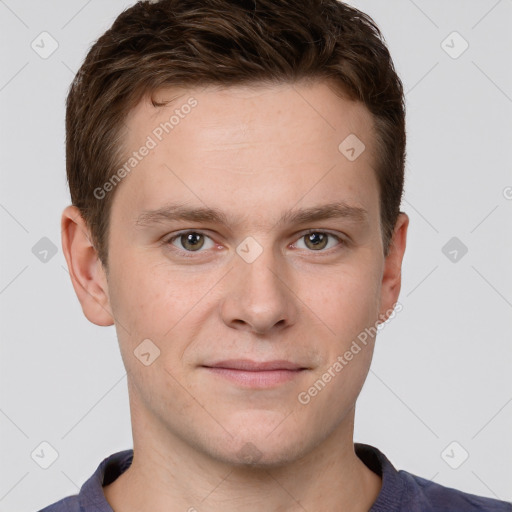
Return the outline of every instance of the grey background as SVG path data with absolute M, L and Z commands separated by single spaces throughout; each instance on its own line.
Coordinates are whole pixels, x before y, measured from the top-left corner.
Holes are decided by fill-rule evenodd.
M 396 466 L 439 483 L 481 495 L 512 500 L 512 349 L 511 345 L 512 309 L 512 167 L 509 156 L 512 131 L 511 0 L 452 1 L 364 0 L 350 2 L 373 16 L 385 36 L 407 92 L 408 122 L 408 158 L 405 199 L 402 208 L 411 218 L 400 302 L 404 309 L 379 333 L 373 366 L 358 403 L 354 440 L 378 446 Z M 0 512 L 33 511 L 76 492 L 105 456 L 132 446 L 125 372 L 120 358 L 114 327 L 97 327 L 85 319 L 73 290 L 60 244 L 60 214 L 70 200 L 66 186 L 64 151 L 64 102 L 69 84 L 92 43 L 132 1 L 60 0 L 48 1 L 0 0 L 0 135 L 1 161 L 0 224 L 2 232 L 0 278 L 1 335 L 0 456 Z M 46 440 L 59 454 L 49 469 L 42 469 L 31 456 Z M 48 51 L 52 42 L 40 33 L 46 31 L 59 43 L 55 53 L 44 59 L 30 47 L 33 41 Z M 56 247 L 43 263 L 36 255 L 49 241 Z M 458 237 L 457 261 L 452 261 L 454 247 L 443 248 L 452 237 Z M 470 47 L 455 59 L 465 43 L 451 32 L 457 31 Z M 469 250 L 462 257 L 461 243 Z M 462 464 L 464 449 L 470 455 Z

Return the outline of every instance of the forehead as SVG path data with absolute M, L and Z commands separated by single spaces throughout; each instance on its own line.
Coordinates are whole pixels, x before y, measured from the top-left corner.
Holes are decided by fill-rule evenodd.
M 199 88 L 171 88 L 158 90 L 152 94 L 153 99 L 162 106 L 154 107 L 147 95 L 126 115 L 125 124 L 129 129 L 125 137 L 126 147 L 130 150 L 136 148 L 150 135 L 158 145 L 175 144 L 186 141 L 188 146 L 194 144 L 205 152 L 211 149 L 227 149 L 245 144 L 293 147 L 299 154 L 304 144 L 321 149 L 327 147 L 332 151 L 333 143 L 344 138 L 352 132 L 364 139 L 367 146 L 372 146 L 373 130 L 373 117 L 364 105 L 333 92 L 333 83 L 308 81 L 291 84 L 283 83 L 272 85 L 251 85 L 224 87 L 210 85 Z
M 307 194 L 312 201 L 325 196 L 326 202 L 340 200 L 335 191 L 345 190 L 343 200 L 352 198 L 356 203 L 369 202 L 375 188 L 373 118 L 364 105 L 338 96 L 325 82 L 266 86 L 208 87 L 185 89 L 162 89 L 152 95 L 157 102 L 167 102 L 166 106 L 154 107 L 147 96 L 130 112 L 125 121 L 128 130 L 125 136 L 126 160 L 145 146 L 151 147 L 124 180 L 125 195 L 132 207 L 140 211 L 176 198 L 211 204 L 217 199 L 227 207 L 240 203 L 232 199 L 234 194 L 243 194 L 247 207 L 288 200 L 298 201 Z M 360 142 L 366 148 L 356 160 L 352 161 L 342 152 L 345 140 Z

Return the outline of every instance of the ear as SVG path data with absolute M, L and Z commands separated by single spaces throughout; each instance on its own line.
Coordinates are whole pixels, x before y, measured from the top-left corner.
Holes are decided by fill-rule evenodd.
M 389 248 L 388 254 L 385 259 L 381 287 L 379 323 L 383 323 L 391 314 L 398 299 L 401 287 L 401 272 L 402 262 L 406 246 L 406 239 L 409 222 L 409 218 L 406 213 L 400 212 L 393 233 Z
M 61 221 L 61 228 L 62 246 L 75 292 L 81 304 L 83 312 L 89 321 L 100 326 L 108 326 L 114 324 L 109 300 L 108 287 L 105 271 L 91 240 L 90 232 L 77 207 L 68 205 L 63 211 Z

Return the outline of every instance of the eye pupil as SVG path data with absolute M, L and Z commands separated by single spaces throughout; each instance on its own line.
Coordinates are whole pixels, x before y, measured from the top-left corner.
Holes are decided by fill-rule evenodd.
M 319 249 L 323 249 L 327 245 L 328 235 L 323 233 L 311 233 L 305 236 L 306 244 L 307 248 Z M 312 246 L 308 246 L 311 242 Z
M 190 233 L 181 235 L 181 240 L 182 246 L 188 250 L 194 251 L 200 249 L 204 244 L 204 238 L 202 234 L 198 233 Z M 198 246 L 198 242 L 200 242 Z

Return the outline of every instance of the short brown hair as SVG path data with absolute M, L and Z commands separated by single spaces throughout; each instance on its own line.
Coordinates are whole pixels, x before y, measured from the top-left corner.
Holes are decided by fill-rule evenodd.
M 73 205 L 77 206 L 91 231 L 92 241 L 107 272 L 109 220 L 114 190 L 99 200 L 93 192 L 108 181 L 123 162 L 123 124 L 128 113 L 147 95 L 152 95 L 159 87 L 217 85 L 223 86 L 292 83 L 305 78 L 330 81 L 340 94 L 364 104 L 373 115 L 377 143 L 376 170 L 380 196 L 380 214 L 384 252 L 388 253 L 389 244 L 398 215 L 403 191 L 405 156 L 405 109 L 402 85 L 380 31 L 369 16 L 337 0 L 162 0 L 155 2 L 141 1 L 120 14 L 111 27 L 93 45 L 70 88 L 66 107 L 66 170 Z

